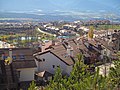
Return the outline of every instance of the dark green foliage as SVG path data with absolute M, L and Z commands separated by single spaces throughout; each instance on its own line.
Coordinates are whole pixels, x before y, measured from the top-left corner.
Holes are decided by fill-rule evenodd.
M 110 82 L 111 86 L 116 88 L 120 88 L 120 61 L 115 61 L 114 64 L 115 66 L 110 68 L 109 76 L 110 80 Z
M 28 90 L 38 90 L 36 85 L 34 81 L 33 80 L 30 84 L 30 88 L 29 86 Z
M 54 79 L 50 81 L 50 83 L 46 90 L 62 90 L 62 86 L 63 87 L 61 83 L 63 82 L 63 80 L 60 67 L 59 66 L 56 70 L 54 77 Z

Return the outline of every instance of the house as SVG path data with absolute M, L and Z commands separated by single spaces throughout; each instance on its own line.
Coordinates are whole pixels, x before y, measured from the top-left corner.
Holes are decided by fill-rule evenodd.
M 105 56 L 110 57 L 110 59 L 114 59 L 114 55 L 116 51 L 113 47 L 115 47 L 115 43 L 112 42 L 113 37 L 111 37 L 112 33 L 111 30 L 108 36 L 106 36 L 106 33 L 100 33 L 101 36 L 100 37 L 96 36 L 96 38 L 90 39 L 86 38 L 88 37 L 83 37 L 66 39 L 62 39 L 59 43 L 59 44 L 54 45 L 44 50 L 46 51 L 35 53 L 34 56 L 37 66 L 37 71 L 40 72 L 46 71 L 52 73 L 50 74 L 54 74 L 55 68 L 60 66 L 61 70 L 62 68 L 62 73 L 65 74 L 69 75 L 75 62 L 77 62 L 77 58 L 76 55 L 80 53 L 84 56 L 83 61 L 86 64 L 92 64 L 96 62 L 103 61 Z M 109 36 L 110 38 L 107 37 Z
M 55 68 L 60 67 L 62 71 L 62 74 L 65 75 L 70 75 L 70 73 L 73 67 L 74 63 L 78 61 L 77 58 L 77 54 L 83 54 L 84 59 L 83 60 L 84 63 L 87 64 L 91 64 L 95 62 L 96 62 L 97 58 L 100 56 L 100 52 L 98 47 L 96 47 L 89 43 L 92 43 L 90 42 L 89 42 L 84 39 L 83 40 L 81 39 L 77 40 L 76 38 L 72 39 L 65 39 L 61 41 L 62 42 L 58 44 L 53 46 L 50 48 L 46 49 L 46 51 L 36 53 L 33 55 L 35 59 L 37 67 L 37 72 L 40 73 L 44 72 L 44 71 L 48 72 L 52 74 L 54 74 L 55 70 Z M 88 42 L 89 46 L 87 48 L 87 44 Z
M 110 42 L 99 38 L 96 38 L 95 40 L 100 43 L 102 44 L 100 45 L 104 48 L 101 50 L 101 55 L 104 56 L 106 56 L 112 59 L 114 59 L 113 54 L 117 53 L 116 52 L 116 50 L 114 50 L 113 46 L 114 48 L 114 44 L 112 43 L 108 43 Z
M 116 66 L 112 63 L 106 63 L 106 64 L 98 66 L 96 69 L 99 68 L 99 74 L 103 76 L 107 76 L 109 74 L 110 68 Z
M 4 60 L 0 60 L 0 90 L 6 90 L 7 89 L 12 90 L 10 89 L 18 90 L 18 82 L 16 73 L 12 66 L 13 65 L 5 65 L 5 64 Z M 14 72 L 14 73 L 13 74 L 13 72 Z
M 98 62 L 96 61 L 100 62 L 98 61 L 103 61 L 106 56 L 110 58 L 111 60 L 117 58 L 115 57 L 114 56 L 114 55 L 116 51 L 115 49 L 114 51 L 113 47 L 116 45 L 112 42 L 111 43 L 111 39 L 105 39 L 105 36 L 104 39 L 100 38 L 101 37 L 97 37 L 95 38 L 94 38 L 90 40 L 86 38 L 85 38 L 78 40 L 80 47 L 79 45 L 79 49 L 80 49 L 82 53 L 85 57 L 84 61 L 88 63 L 88 64 Z M 88 60 L 85 60 L 86 59 Z
M 15 46 L 6 42 L 2 41 L 0 41 L 0 48 L 15 48 Z
M 78 40 L 79 49 L 82 54 L 84 58 L 83 57 L 84 64 L 92 64 L 96 62 L 97 60 L 98 62 L 98 57 L 100 56 L 100 52 L 96 46 L 94 46 L 95 42 L 92 40 L 88 40 L 84 38 Z
M 46 71 L 52 73 L 50 74 L 54 74 L 55 70 L 55 68 L 60 67 L 61 67 L 63 74 L 70 74 L 70 72 L 72 68 L 72 66 L 74 63 L 71 57 L 69 56 L 67 56 L 66 51 L 67 50 L 65 50 L 63 45 L 56 46 L 56 49 L 52 50 L 50 50 L 34 54 L 35 59 L 37 66 L 38 71 L 37 69 L 38 72 Z
M 90 46 L 88 48 L 90 47 L 94 49 L 91 49 L 95 51 L 93 52 L 97 51 L 99 53 L 96 55 L 100 55 L 101 56 L 97 56 L 101 58 L 97 58 L 95 59 L 102 60 L 104 59 L 104 56 L 110 57 L 111 59 L 115 59 L 114 58 L 113 54 L 119 50 L 119 40 L 120 42 L 119 37 L 118 31 L 117 33 L 110 30 L 110 31 L 103 30 L 101 31 L 96 31 L 95 30 L 93 39 L 86 41 L 87 42 L 84 42 L 89 44 L 86 46 Z
M 70 75 L 70 73 L 75 62 L 76 57 L 77 59 L 77 55 L 79 52 L 79 48 L 78 50 L 77 45 L 75 41 L 73 40 L 67 40 L 69 41 L 63 40 L 63 42 L 62 42 L 57 45 L 52 46 L 52 48 L 45 51 L 44 52 L 40 52 L 36 53 L 33 55 L 35 59 L 37 66 L 37 71 L 40 72 L 46 71 L 52 73 L 50 74 L 54 74 L 55 73 L 55 69 L 58 67 L 60 67 L 62 71 L 62 74 L 65 75 Z
M 88 50 L 88 52 L 90 56 L 90 62 L 91 64 L 97 62 L 103 58 L 100 58 L 102 48 L 101 45 L 96 42 L 97 41 L 91 40 L 87 40 L 89 41 L 84 42 L 85 45 Z
M 115 45 L 114 49 L 118 51 L 120 50 L 120 31 L 114 30 L 114 33 L 110 36 L 112 37 L 112 41 Z
M 16 81 L 17 85 L 18 83 L 20 84 L 24 82 L 29 82 L 33 80 L 34 80 L 34 76 L 36 69 L 36 64 L 33 58 L 33 57 L 32 53 L 33 55 L 32 49 L 28 48 L 6 48 L 8 49 L 4 48 L 2 49 L 0 49 L 0 52 L 2 52 L 1 57 L 2 60 L 6 60 L 8 57 L 12 58 L 12 62 L 8 65 L 5 65 L 5 67 L 10 68 L 9 71 L 10 71 L 14 74 L 12 75 L 16 77 L 13 78 L 17 79 L 17 83 Z M 7 73 L 9 74 L 7 70 L 6 73 Z

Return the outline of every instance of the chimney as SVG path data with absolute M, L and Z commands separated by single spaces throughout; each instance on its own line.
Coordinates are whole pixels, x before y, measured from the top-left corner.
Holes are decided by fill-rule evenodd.
M 13 49 L 9 49 L 9 57 L 12 59 L 12 50 Z M 12 63 L 12 60 L 11 60 L 10 59 L 10 63 Z
M 38 47 L 38 51 L 42 52 L 42 46 L 41 43 Z
M 73 56 L 73 48 L 72 47 L 68 45 L 67 50 L 67 52 L 68 56 L 74 57 Z
M 9 49 L 9 57 L 12 58 L 12 49 Z
M 52 42 L 52 46 L 56 45 L 55 44 L 55 41 L 54 40 L 50 41 Z

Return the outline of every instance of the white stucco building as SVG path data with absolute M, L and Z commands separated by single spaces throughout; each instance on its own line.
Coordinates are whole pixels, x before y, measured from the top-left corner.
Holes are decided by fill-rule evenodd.
M 17 70 L 19 73 L 19 82 L 30 81 L 34 80 L 34 74 L 36 69 L 34 68 L 24 68 L 20 69 L 17 69 Z
M 73 61 L 69 60 L 68 61 L 62 60 L 59 56 L 54 53 L 50 51 L 45 51 L 47 52 L 40 53 L 33 56 L 37 59 L 35 59 L 37 67 L 37 71 L 39 72 L 46 71 L 51 72 L 49 73 L 54 74 L 55 73 L 55 69 L 58 67 L 60 67 L 62 71 L 63 74 L 65 74 L 69 75 L 72 69 L 73 63 Z
M 79 50 L 75 47 L 77 46 L 74 41 L 72 41 L 72 40 L 68 42 L 71 44 L 67 45 L 63 44 L 62 43 L 58 45 L 53 46 L 52 48 L 47 50 L 43 52 L 39 52 L 33 55 L 35 59 L 37 67 L 37 71 L 39 72 L 46 71 L 52 73 L 50 74 L 54 74 L 56 68 L 59 67 L 61 68 L 63 76 L 64 75 L 70 75 L 70 73 L 72 70 L 72 68 L 75 62 L 75 59 L 77 55 L 79 52 Z

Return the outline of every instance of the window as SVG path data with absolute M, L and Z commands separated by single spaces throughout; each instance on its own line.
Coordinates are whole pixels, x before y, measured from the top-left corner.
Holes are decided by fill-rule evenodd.
M 44 57 L 43 60 L 44 61 L 45 61 Z
M 55 65 L 53 65 L 53 68 L 55 68 Z
M 12 56 L 13 60 L 16 60 L 16 56 Z
M 24 55 L 20 55 L 20 59 L 23 60 L 25 59 L 25 56 Z
M 57 67 L 57 68 L 61 66 L 60 65 L 58 66 Z
M 8 56 L 3 56 L 4 61 L 6 59 L 7 59 Z

